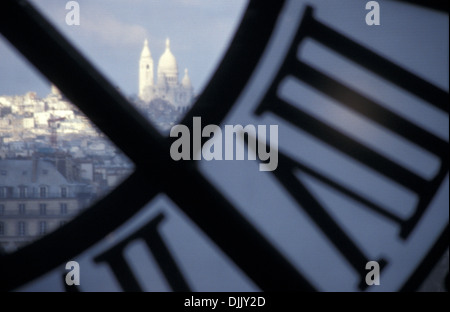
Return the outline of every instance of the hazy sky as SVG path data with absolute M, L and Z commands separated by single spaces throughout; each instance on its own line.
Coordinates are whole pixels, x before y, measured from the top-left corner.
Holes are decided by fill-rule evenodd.
M 190 77 L 196 92 L 201 90 L 219 62 L 239 22 L 248 1 L 175 0 L 171 1 L 151 0 L 103 0 L 91 1 L 79 0 L 80 12 L 80 25 L 67 26 L 65 19 L 70 10 L 64 8 L 68 1 L 52 0 L 31 0 L 30 2 L 49 18 L 54 25 L 81 50 L 84 55 L 127 95 L 136 94 L 138 89 L 138 62 L 145 38 L 149 39 L 149 46 L 156 66 L 161 55 L 164 51 L 166 37 L 170 38 L 172 52 L 177 59 L 179 70 L 179 79 L 183 77 L 184 69 L 188 67 Z M 0 37 L 0 95 L 24 94 L 28 91 L 37 91 L 41 97 L 49 93 L 49 84 L 45 80 L 36 81 L 36 75 L 30 72 L 24 61 L 18 59 L 15 52 L 4 37 Z

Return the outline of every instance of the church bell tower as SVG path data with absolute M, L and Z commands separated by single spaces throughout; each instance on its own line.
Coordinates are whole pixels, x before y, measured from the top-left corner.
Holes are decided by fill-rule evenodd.
M 144 44 L 139 63 L 139 97 L 141 100 L 148 101 L 150 96 L 150 90 L 154 83 L 154 68 L 153 61 L 150 50 L 148 46 L 148 42 L 145 38 Z

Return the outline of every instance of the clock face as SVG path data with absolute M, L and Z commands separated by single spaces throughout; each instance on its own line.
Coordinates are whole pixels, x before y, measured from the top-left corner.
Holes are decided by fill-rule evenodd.
M 139 101 L 133 102 L 101 75 L 78 51 L 88 53 L 82 42 L 75 42 L 76 49 L 38 13 L 28 6 L 9 1 L 2 3 L 0 29 L 3 35 L 121 150 L 133 166 L 131 172 L 112 190 L 62 227 L 18 250 L 0 256 L 1 290 L 33 291 L 77 290 L 86 291 L 256 291 L 264 290 L 329 291 L 444 291 L 444 278 L 448 271 L 448 132 L 448 7 L 411 4 L 407 1 L 324 1 L 278 1 L 269 5 L 251 0 L 217 68 L 189 105 L 182 102 L 189 85 L 170 55 L 175 43 L 165 40 L 165 50 L 158 62 L 148 61 L 145 46 L 141 55 L 143 87 L 139 91 Z M 68 261 L 77 261 L 80 278 L 78 287 L 65 282 Z M 146 116 L 150 108 L 163 110 L 172 106 L 176 119 L 163 121 L 163 114 Z M 144 75 L 154 64 L 156 83 Z M 172 82 L 173 68 L 180 71 L 180 81 Z M 93 58 L 94 65 L 100 66 L 101 61 Z M 81 6 L 79 27 L 83 26 Z

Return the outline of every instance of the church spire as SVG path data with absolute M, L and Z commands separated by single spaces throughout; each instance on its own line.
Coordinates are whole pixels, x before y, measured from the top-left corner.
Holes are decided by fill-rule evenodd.
M 170 39 L 168 38 L 166 38 L 166 50 L 170 50 Z
M 144 44 L 141 54 L 141 58 L 147 57 L 151 58 L 151 54 L 148 44 L 148 40 L 146 39 L 144 40 Z
M 144 101 L 149 99 L 149 87 L 154 86 L 154 68 L 153 61 L 150 50 L 148 45 L 148 41 L 149 40 L 145 39 L 139 63 L 139 97 Z
M 188 70 L 186 67 L 184 71 L 184 76 L 182 80 L 182 85 L 186 88 L 191 88 L 191 83 L 190 79 L 188 75 Z

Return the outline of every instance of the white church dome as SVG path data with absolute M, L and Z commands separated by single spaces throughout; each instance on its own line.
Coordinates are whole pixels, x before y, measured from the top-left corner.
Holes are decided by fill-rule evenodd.
M 178 68 L 176 60 L 174 56 L 170 50 L 170 43 L 169 39 L 166 39 L 166 47 L 165 51 L 161 56 L 159 60 L 158 67 L 158 77 L 164 75 L 168 78 L 177 78 L 178 76 Z

